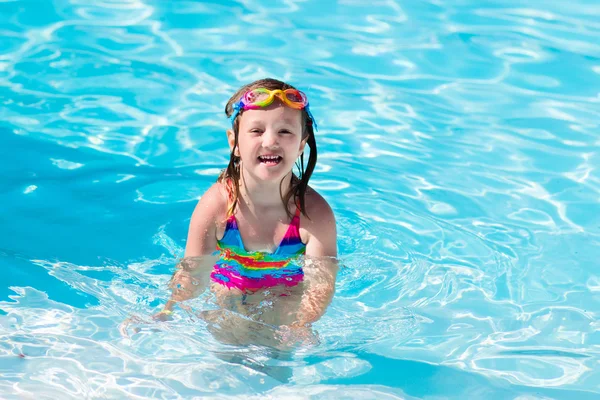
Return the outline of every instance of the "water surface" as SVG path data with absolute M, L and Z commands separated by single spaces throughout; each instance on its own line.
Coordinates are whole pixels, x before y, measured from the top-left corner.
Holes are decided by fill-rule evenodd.
M 6 398 L 157 397 L 293 396 L 317 398 L 597 398 L 600 394 L 600 277 L 599 272 L 600 194 L 598 123 L 600 115 L 600 7 L 595 1 L 360 1 L 174 1 L 0 0 L 0 238 L 0 264 L 4 281 L 0 288 L 0 390 Z M 132 316 L 148 322 L 168 297 L 167 283 L 183 250 L 190 215 L 196 202 L 228 161 L 223 104 L 240 85 L 267 76 L 288 80 L 307 92 L 318 124 L 319 163 L 311 184 L 326 197 L 337 215 L 341 264 L 336 296 L 326 316 L 315 325 L 321 344 L 301 347 L 289 360 L 250 348 L 240 361 L 212 337 L 202 321 L 180 310 L 172 322 L 143 324 L 139 333 L 123 338 L 117 326 Z M 190 305 L 202 310 L 204 297 Z

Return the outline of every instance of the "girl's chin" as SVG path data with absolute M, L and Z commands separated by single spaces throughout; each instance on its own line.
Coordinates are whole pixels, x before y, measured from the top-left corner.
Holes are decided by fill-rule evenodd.
M 267 165 L 259 164 L 250 171 L 246 171 L 249 175 L 253 176 L 256 180 L 271 181 L 278 182 L 291 172 L 291 169 L 286 169 L 284 165 Z

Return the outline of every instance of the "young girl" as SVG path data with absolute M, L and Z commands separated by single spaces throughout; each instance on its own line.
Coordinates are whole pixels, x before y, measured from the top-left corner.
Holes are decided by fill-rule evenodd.
M 336 225 L 333 213 L 325 199 L 307 185 L 317 162 L 317 149 L 314 132 L 316 125 L 305 94 L 286 83 L 273 79 L 262 79 L 244 86 L 233 95 L 226 105 L 225 112 L 232 122 L 232 128 L 226 131 L 231 154 L 229 164 L 199 201 L 191 218 L 184 258 L 171 282 L 173 293 L 165 308 L 155 318 L 167 319 L 176 303 L 195 297 L 209 284 L 221 310 L 243 315 L 245 320 L 286 328 L 307 327 L 323 315 L 333 295 L 337 270 Z M 239 343 L 249 331 L 234 324 L 227 328 L 228 342 Z M 222 312 L 203 312 L 201 317 L 209 323 L 227 325 Z M 309 149 L 308 162 L 304 165 L 306 144 Z M 299 170 L 297 175 L 292 171 L 295 164 Z

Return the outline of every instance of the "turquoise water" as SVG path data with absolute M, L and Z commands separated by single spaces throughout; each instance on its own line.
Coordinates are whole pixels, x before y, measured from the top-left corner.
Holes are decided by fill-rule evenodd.
M 599 172 L 600 70 L 600 6 L 595 0 L 559 1 L 361 1 L 234 1 L 0 0 L 0 269 L 0 392 L 3 398 L 182 398 L 223 397 L 398 398 L 582 399 L 600 397 L 600 176 Z M 228 160 L 223 105 L 238 86 L 266 75 L 291 81 L 307 92 L 318 124 L 319 163 L 312 184 L 328 199 L 337 216 L 342 264 L 335 298 L 326 315 L 315 326 L 321 344 L 300 347 L 291 358 L 281 361 L 254 349 L 243 362 L 226 362 L 220 352 L 228 351 L 210 336 L 202 322 L 179 310 L 173 322 L 144 324 L 138 333 L 124 337 L 118 326 L 130 316 L 146 322 L 168 297 L 167 284 L 185 244 L 188 222 L 197 198 L 209 187 Z M 202 298 L 190 305 L 202 310 Z

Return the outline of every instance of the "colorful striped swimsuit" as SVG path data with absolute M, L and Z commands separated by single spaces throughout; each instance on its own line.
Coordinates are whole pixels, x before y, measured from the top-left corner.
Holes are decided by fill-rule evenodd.
M 217 249 L 220 253 L 220 257 L 214 267 L 211 277 L 213 281 L 230 288 L 235 288 L 245 291 L 255 291 L 262 288 L 268 288 L 280 285 L 295 286 L 303 279 L 304 274 L 298 257 L 305 254 L 306 246 L 301 242 L 299 230 L 300 216 L 300 211 L 298 207 L 286 233 L 279 246 L 273 253 L 257 251 L 246 251 L 244 247 L 235 216 L 231 215 L 227 221 L 224 235 L 222 239 L 217 241 Z

